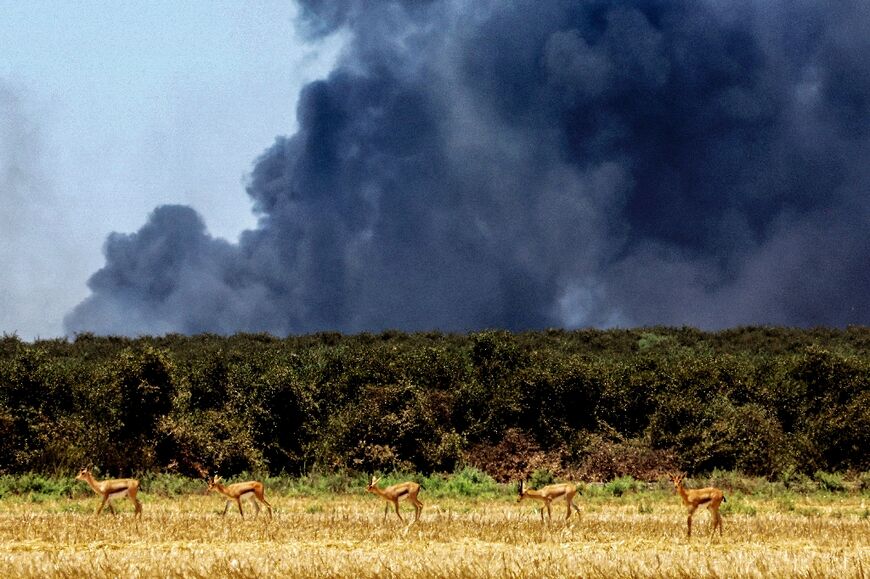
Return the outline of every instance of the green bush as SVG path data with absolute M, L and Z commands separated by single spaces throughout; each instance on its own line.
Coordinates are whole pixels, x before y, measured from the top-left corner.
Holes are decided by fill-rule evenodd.
M 621 476 L 605 484 L 604 488 L 606 492 L 616 497 L 620 497 L 630 492 L 637 492 L 641 487 L 640 483 L 630 476 Z
M 74 340 L 46 340 L 27 343 L 11 335 L 0 339 L 0 474 L 61 473 L 91 464 L 117 476 L 165 472 L 172 463 L 182 475 L 194 477 L 203 469 L 229 476 L 245 471 L 290 474 L 381 471 L 452 472 L 481 455 L 501 480 L 546 467 L 554 477 L 605 480 L 627 475 L 652 481 L 671 469 L 705 474 L 716 469 L 778 479 L 788 486 L 816 486 L 814 480 L 796 477 L 817 472 L 868 472 L 870 463 L 870 328 L 827 329 L 745 328 L 709 333 L 689 328 L 656 327 L 633 330 L 554 330 L 519 333 L 500 331 L 457 334 L 387 332 L 349 336 L 333 333 L 277 338 L 263 334 L 214 335 L 125 338 L 81 334 Z M 521 432 L 528 445 L 514 445 L 509 432 Z
M 784 483 L 787 489 L 800 494 L 809 494 L 818 491 L 819 486 L 812 478 L 805 474 L 801 473 L 792 473 L 785 479 Z
M 539 489 L 555 482 L 555 476 L 549 469 L 536 469 L 527 482 L 528 486 L 535 489 Z
M 173 474 L 151 473 L 147 473 L 139 478 L 142 491 L 151 494 L 167 497 L 178 496 L 182 495 L 204 493 L 207 488 L 206 482 L 203 480 L 190 478 Z
M 818 484 L 820 489 L 829 492 L 841 492 L 846 490 L 846 485 L 843 476 L 837 473 L 829 473 L 822 471 L 815 471 L 813 478 Z
M 499 490 L 498 485 L 494 479 L 486 473 L 475 468 L 467 466 L 450 476 L 443 490 L 451 496 L 472 497 L 491 496 L 497 494 Z
M 20 475 L 0 475 L 0 499 L 9 496 L 34 495 L 48 497 L 71 497 L 79 493 L 86 485 L 70 478 L 58 477 L 48 477 L 35 473 L 27 473 Z
M 754 516 L 757 515 L 757 509 L 755 506 L 744 501 L 742 496 L 739 492 L 733 495 L 728 497 L 728 500 L 722 504 L 720 511 L 723 516 L 735 514 L 750 516 Z

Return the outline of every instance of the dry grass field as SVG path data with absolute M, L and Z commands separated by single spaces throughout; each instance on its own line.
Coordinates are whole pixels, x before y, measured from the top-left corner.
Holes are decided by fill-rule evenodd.
M 542 524 L 534 505 L 501 499 L 490 500 L 429 499 L 421 492 L 425 507 L 420 524 L 407 523 L 414 510 L 403 503 L 404 525 L 392 514 L 383 522 L 384 501 L 372 496 L 296 498 L 267 495 L 276 512 L 270 522 L 263 511 L 259 517 L 241 520 L 236 511 L 220 517 L 224 502 L 216 496 L 155 497 L 142 494 L 145 514 L 137 521 L 128 502 L 117 501 L 118 515 L 92 515 L 98 499 L 54 500 L 35 503 L 21 498 L 0 500 L 0 577 L 271 577 L 276 576 L 361 577 L 863 577 L 870 574 L 870 520 L 865 495 L 776 501 L 734 497 L 723 511 L 725 536 L 709 538 L 710 519 L 705 510 L 697 513 L 691 542 L 685 536 L 685 516 L 676 496 L 654 495 L 578 501 L 582 514 L 565 523 L 562 503 L 554 511 L 553 524 Z

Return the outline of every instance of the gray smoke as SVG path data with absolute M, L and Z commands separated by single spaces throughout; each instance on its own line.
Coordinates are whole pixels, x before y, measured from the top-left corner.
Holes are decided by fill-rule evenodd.
M 300 25 L 313 37 L 343 28 L 352 33 L 345 55 L 327 78 L 307 85 L 299 98 L 297 134 L 280 138 L 256 160 L 247 188 L 260 222 L 234 245 L 211 237 L 193 209 L 158 207 L 139 233 L 111 236 L 105 244 L 106 264 L 88 283 L 93 293 L 65 319 L 68 332 L 128 333 L 269 331 L 280 335 L 317 331 L 524 329 L 558 326 L 692 325 L 712 329 L 742 324 L 833 325 L 870 324 L 870 66 L 870 4 L 864 1 L 586 1 L 534 0 L 513 2 L 306 0 Z
M 44 163 L 45 149 L 37 107 L 33 106 L 28 92 L 20 86 L 0 78 L 0 328 L 4 334 L 15 334 L 26 340 L 61 334 L 61 318 L 78 299 L 65 299 L 57 289 L 75 273 L 76 251 L 69 245 L 57 241 L 72 238 L 72 226 L 63 219 L 62 200 L 55 192 Z

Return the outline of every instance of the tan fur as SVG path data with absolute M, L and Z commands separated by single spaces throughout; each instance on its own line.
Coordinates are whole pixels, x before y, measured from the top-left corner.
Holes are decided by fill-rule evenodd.
M 139 481 L 135 479 L 112 479 L 101 481 L 96 480 L 88 468 L 83 468 L 75 478 L 86 482 L 98 495 L 102 496 L 102 501 L 95 514 L 99 515 L 103 509 L 107 504 L 111 513 L 115 514 L 111 501 L 115 498 L 119 498 L 126 495 L 134 505 L 136 516 L 140 516 L 142 512 L 142 506 L 140 502 L 137 498 L 137 494 L 139 489 Z
M 517 503 L 527 498 L 542 501 L 546 509 L 550 522 L 552 519 L 550 504 L 555 500 L 562 498 L 566 499 L 567 507 L 566 520 L 570 518 L 573 509 L 580 513 L 579 509 L 573 502 L 573 498 L 577 493 L 577 489 L 575 485 L 570 483 L 565 483 L 549 485 L 537 490 L 525 487 L 525 483 L 521 480 L 519 490 L 519 497 Z M 545 508 L 541 507 L 541 519 L 544 520 L 543 513 Z
M 686 489 L 682 484 L 685 475 L 670 475 L 670 478 L 688 511 L 687 526 L 687 536 L 691 538 L 692 519 L 695 512 L 701 504 L 706 504 L 710 512 L 713 519 L 713 525 L 711 536 L 716 533 L 714 532 L 718 526 L 720 533 L 722 537 L 722 520 L 719 511 L 719 507 L 725 498 L 723 493 L 720 489 L 713 487 L 709 487 L 698 489 Z
M 231 502 L 235 501 L 241 516 L 245 518 L 241 504 L 241 498 L 253 497 L 252 502 L 255 508 L 255 518 L 259 513 L 260 508 L 257 500 L 266 505 L 271 520 L 272 512 L 271 504 L 265 499 L 264 492 L 264 485 L 258 481 L 250 481 L 235 483 L 228 485 L 223 485 L 220 478 L 216 474 L 213 478 L 207 481 L 208 487 L 206 492 L 218 492 L 228 497 L 224 510 L 222 514 L 225 515 Z
M 396 484 L 383 489 L 376 487 L 380 479 L 373 477 L 367 488 L 367 492 L 379 495 L 387 501 L 385 509 L 384 519 L 385 521 L 389 510 L 390 502 L 394 505 L 397 516 L 403 520 L 399 510 L 399 500 L 406 497 L 414 505 L 415 511 L 415 521 L 418 521 L 424 504 L 418 500 L 417 496 L 421 488 L 418 483 L 410 481 Z

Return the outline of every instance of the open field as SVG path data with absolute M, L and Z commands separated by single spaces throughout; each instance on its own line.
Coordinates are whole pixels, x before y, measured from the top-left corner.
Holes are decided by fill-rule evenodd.
M 685 538 L 685 516 L 676 496 L 661 492 L 577 501 L 583 514 L 565 523 L 563 503 L 554 508 L 553 524 L 542 524 L 535 506 L 502 498 L 490 500 L 426 498 L 425 491 L 420 495 L 425 504 L 421 523 L 412 524 L 413 510 L 403 503 L 404 524 L 392 514 L 383 522 L 384 502 L 373 496 L 268 497 L 276 512 L 271 523 L 263 511 L 259 517 L 242 519 L 232 510 L 222 519 L 223 500 L 215 496 L 188 495 L 174 499 L 143 495 L 144 516 L 135 521 L 129 502 L 117 501 L 118 516 L 92 514 L 98 499 L 55 499 L 34 503 L 22 497 L 0 500 L 0 577 L 259 577 L 282 576 L 359 577 L 733 577 L 864 577 L 870 574 L 870 519 L 866 495 L 756 500 L 746 496 L 732 496 L 723 511 L 725 536 L 709 539 L 710 517 L 703 509 L 696 514 L 692 541 Z

